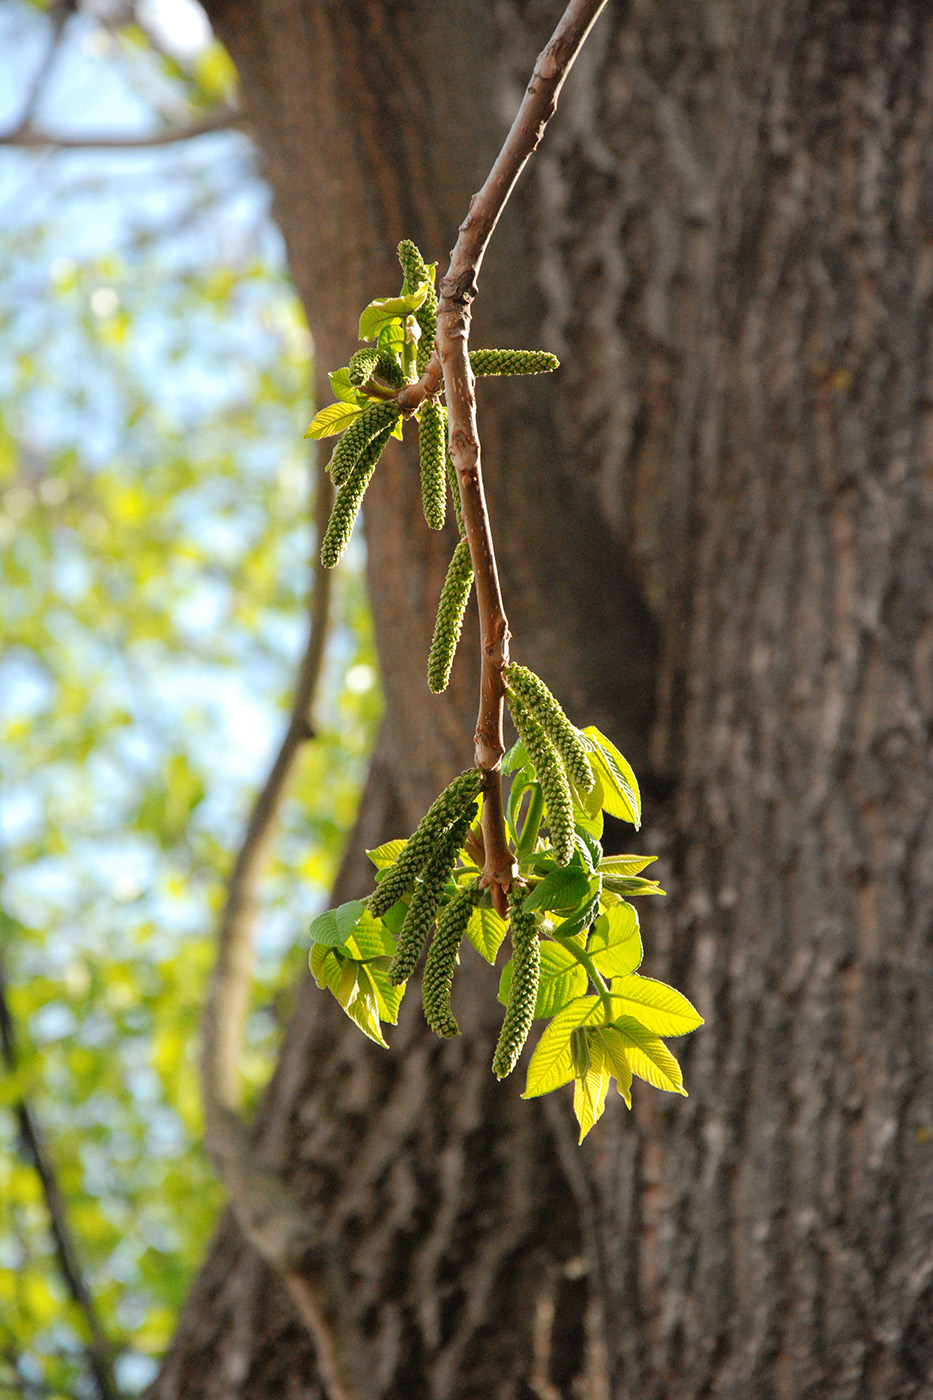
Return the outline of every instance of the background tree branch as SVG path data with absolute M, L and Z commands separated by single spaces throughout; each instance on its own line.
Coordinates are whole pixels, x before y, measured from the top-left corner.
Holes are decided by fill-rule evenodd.
M 23 1154 L 33 1167 L 40 1183 L 60 1273 L 67 1292 L 83 1317 L 88 1336 L 85 1346 L 87 1364 L 100 1400 L 118 1400 L 119 1393 L 113 1371 L 112 1350 L 84 1272 L 76 1240 L 70 1224 L 66 1203 L 34 1109 L 25 1098 L 20 1098 L 14 1106 Z M 19 1068 L 15 1026 L 7 994 L 7 983 L 3 955 L 0 948 L 0 1046 L 7 1071 L 12 1075 Z

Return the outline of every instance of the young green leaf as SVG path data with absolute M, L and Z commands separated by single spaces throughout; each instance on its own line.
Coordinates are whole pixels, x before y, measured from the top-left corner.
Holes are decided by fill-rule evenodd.
M 532 1098 L 549 1092 L 572 1079 L 574 1075 L 571 1047 L 571 1033 L 577 1026 L 606 1023 L 605 1009 L 600 996 L 579 996 L 562 1009 L 544 1030 L 530 1059 L 524 1098 Z
M 377 339 L 384 328 L 394 321 L 404 322 L 407 317 L 418 310 L 428 293 L 428 287 L 425 285 L 417 290 L 402 296 L 375 299 L 364 310 L 360 317 L 358 338 L 362 341 L 372 341 Z
M 583 1076 L 575 1076 L 573 1108 L 580 1127 L 579 1144 L 587 1134 L 603 1114 L 610 1077 L 609 1063 L 603 1046 L 593 1032 L 588 1035 L 589 1064 Z
M 633 824 L 637 829 L 640 825 L 641 814 L 638 784 L 628 763 L 611 742 L 594 726 L 587 726 L 580 732 L 589 739 L 588 758 L 598 784 L 602 785 L 602 805 L 606 811 Z
M 362 404 L 348 401 L 340 401 L 324 408 L 316 414 L 305 434 L 305 438 L 319 439 L 340 434 L 353 423 L 362 411 Z
M 613 1027 L 603 1027 L 594 1032 L 606 1053 L 609 1071 L 617 1080 L 617 1090 L 630 1110 L 632 1106 L 631 1095 L 631 1087 L 633 1075 L 631 1066 L 625 1055 L 625 1045 L 619 1033 Z
M 496 911 L 491 908 L 480 906 L 473 909 L 467 928 L 467 938 L 486 961 L 494 966 L 498 951 L 506 935 L 508 924 Z
M 657 856 L 614 855 L 600 859 L 598 866 L 599 872 L 610 876 L 627 877 L 638 876 L 647 866 L 657 860 Z
M 578 867 L 564 866 L 553 869 L 532 892 L 525 901 L 525 907 L 529 912 L 549 910 L 559 912 L 564 912 L 574 909 L 587 895 L 589 887 L 589 878 L 585 872 Z
M 680 1067 L 676 1059 L 660 1039 L 645 1028 L 640 1022 L 628 1017 L 623 1017 L 613 1022 L 613 1028 L 618 1034 L 625 1056 L 634 1074 L 657 1088 L 686 1096 Z
M 659 981 L 634 974 L 612 977 L 611 988 L 614 1003 L 618 998 L 623 1014 L 636 1020 L 649 1031 L 660 1036 L 679 1036 L 691 1032 L 703 1023 L 703 1019 L 689 1001 L 675 989 Z
M 357 900 L 343 904 L 336 909 L 325 911 L 312 922 L 309 932 L 312 943 L 333 947 L 344 944 L 353 931 L 356 924 L 366 912 L 363 904 Z
M 605 977 L 622 976 L 632 973 L 641 964 L 643 953 L 637 913 L 629 904 L 621 903 L 611 907 L 598 917 L 588 943 L 587 950 L 597 968 Z
M 362 407 L 365 401 L 351 381 L 349 367 L 344 367 L 328 374 L 329 379 L 335 398 L 343 403 L 355 405 Z
M 388 842 L 376 848 L 365 851 L 377 870 L 382 870 L 394 864 L 407 844 L 405 839 L 397 839 Z

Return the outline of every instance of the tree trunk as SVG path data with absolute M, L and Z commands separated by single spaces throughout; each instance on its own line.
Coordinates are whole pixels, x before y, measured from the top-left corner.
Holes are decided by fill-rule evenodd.
M 494 240 L 477 301 L 475 343 L 546 346 L 565 361 L 553 383 L 481 385 L 480 424 L 515 657 L 541 672 L 578 722 L 594 721 L 616 738 L 646 783 L 644 849 L 661 851 L 667 900 L 645 911 L 646 971 L 675 981 L 708 1019 L 683 1052 L 690 1101 L 665 1099 L 645 1086 L 629 1116 L 619 1100 L 578 1150 L 566 1092 L 523 1104 L 517 1075 L 499 1086 L 490 1074 L 497 974 L 465 954 L 454 997 L 463 1038 L 434 1041 L 411 994 L 389 1054 L 369 1045 L 314 986 L 305 985 L 258 1125 L 264 1152 L 292 1181 L 328 1241 L 352 1261 L 372 1400 L 514 1397 L 664 1400 L 892 1400 L 933 1395 L 933 1010 L 931 1005 L 933 629 L 933 355 L 933 14 L 916 0 L 704 0 L 699 6 L 637 0 L 608 7 L 570 79 L 557 116 Z M 561 4 L 214 0 L 208 8 L 238 67 L 323 371 L 347 361 L 361 304 L 396 287 L 393 244 L 409 235 L 442 263 Z M 388 711 L 339 893 L 366 889 L 358 846 L 409 830 L 444 781 L 470 762 L 476 663 L 462 656 L 449 697 L 431 697 L 422 678 L 433 612 L 453 536 L 430 537 L 419 518 L 414 459 L 407 446 L 380 468 L 367 501 L 366 530 Z M 318 1397 L 312 1349 L 286 1299 L 226 1219 L 196 1284 L 154 1397 Z

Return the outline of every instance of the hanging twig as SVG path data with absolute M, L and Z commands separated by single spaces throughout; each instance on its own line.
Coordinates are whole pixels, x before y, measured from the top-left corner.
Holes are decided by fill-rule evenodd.
M 82 1268 L 79 1253 L 53 1163 L 45 1145 L 43 1135 L 34 1110 L 25 1098 L 20 1098 L 14 1107 L 23 1152 L 37 1174 L 46 1208 L 60 1273 L 69 1294 L 83 1317 L 88 1336 L 84 1349 L 88 1367 L 101 1400 L 118 1400 L 119 1395 L 113 1372 L 110 1346 Z M 18 1066 L 15 1027 L 7 995 L 6 972 L 0 951 L 0 1047 L 3 1061 L 9 1073 L 14 1074 Z
M 442 372 L 448 410 L 450 451 L 457 471 L 464 522 L 475 575 L 481 636 L 481 677 L 479 710 L 475 738 L 475 761 L 484 774 L 483 822 L 485 857 L 482 879 L 502 915 L 507 909 L 506 895 L 516 869 L 508 844 L 502 807 L 501 760 L 504 753 L 503 724 L 505 690 L 501 673 L 509 658 L 509 628 L 502 600 L 482 478 L 473 376 L 468 359 L 471 305 L 477 291 L 477 277 L 492 234 L 520 174 L 554 112 L 562 84 L 606 0 L 571 0 L 547 47 L 541 53 L 513 125 L 485 183 L 472 200 L 452 254 L 448 271 L 441 284 L 437 320 L 437 354 Z

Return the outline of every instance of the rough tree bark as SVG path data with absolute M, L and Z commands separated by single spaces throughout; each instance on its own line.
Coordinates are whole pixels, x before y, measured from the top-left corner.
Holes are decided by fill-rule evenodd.
M 488 1069 L 497 1023 L 494 974 L 467 955 L 454 992 L 462 1039 L 434 1042 L 410 997 L 390 1055 L 366 1043 L 327 998 L 305 984 L 258 1127 L 264 1153 L 293 1183 L 329 1245 L 352 1260 L 373 1399 L 509 1397 L 669 1400 L 763 1397 L 878 1400 L 933 1396 L 933 801 L 933 523 L 933 14 L 916 0 L 704 0 L 700 5 L 634 0 L 608 8 L 567 85 L 561 109 L 494 242 L 481 282 L 474 344 L 545 345 L 566 363 L 553 383 L 480 385 L 481 433 L 514 656 L 542 673 L 573 714 L 610 732 L 645 779 L 648 830 L 638 848 L 661 850 L 669 899 L 645 912 L 649 970 L 682 986 L 709 1021 L 684 1050 L 689 1102 L 641 1094 L 630 1117 L 618 1103 L 578 1152 L 564 1102 L 522 1104 L 515 1080 L 497 1085 Z M 444 264 L 458 222 L 488 166 L 560 4 L 435 0 L 212 0 L 207 9 L 237 64 L 322 370 L 347 361 L 359 305 L 398 281 L 392 248 L 407 235 Z M 423 529 L 411 453 L 396 450 L 376 475 L 365 514 L 387 714 L 338 895 L 364 889 L 359 847 L 410 829 L 445 779 L 470 761 L 475 686 L 470 639 L 443 700 L 421 683 L 436 597 L 452 542 Z M 153 1397 L 318 1397 L 312 1350 L 284 1296 L 227 1220 L 220 1225 Z

